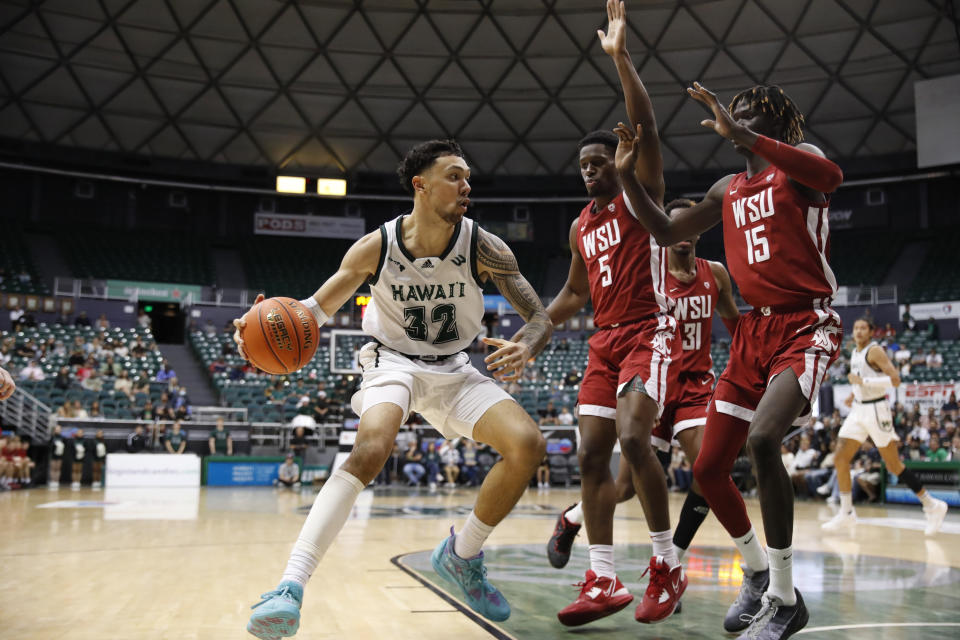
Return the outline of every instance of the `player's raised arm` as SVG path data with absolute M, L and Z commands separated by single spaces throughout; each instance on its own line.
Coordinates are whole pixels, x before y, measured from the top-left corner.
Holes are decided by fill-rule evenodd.
M 635 68 L 626 46 L 627 23 L 624 2 L 620 0 L 608 0 L 606 5 L 608 20 L 607 31 L 598 30 L 598 36 L 603 50 L 613 59 L 624 94 L 627 114 L 633 126 L 642 128 L 639 144 L 641 159 L 635 165 L 634 171 L 638 179 L 656 203 L 662 205 L 665 191 L 660 143 L 653 106 L 648 94 Z
M 718 288 L 718 300 L 716 310 L 721 319 L 732 337 L 733 336 L 740 318 L 740 314 L 734 299 L 732 282 L 726 268 L 720 262 L 710 261 L 710 266 Z
M 498 237 L 478 228 L 477 251 L 477 272 L 483 281 L 491 280 L 517 313 L 525 320 L 525 325 L 508 341 L 498 339 L 484 338 L 485 343 L 499 348 L 485 359 L 496 378 L 508 381 L 519 378 L 528 360 L 541 352 L 552 335 L 553 325 L 538 295 L 520 272 L 516 259 L 509 247 Z
M 562 288 L 546 310 L 553 325 L 557 325 L 569 319 L 582 309 L 590 299 L 590 294 L 587 270 L 579 251 L 577 236 L 579 217 L 571 224 L 569 232 L 571 255 L 571 261 L 567 279 Z
M 323 326 L 329 317 L 335 313 L 356 291 L 367 279 L 376 273 L 379 265 L 382 241 L 380 231 L 375 231 L 364 236 L 352 245 L 345 254 L 338 270 L 311 296 L 300 302 L 313 313 L 319 326 Z M 237 344 L 239 354 L 247 360 L 240 334 L 246 323 L 242 318 L 232 321 L 236 329 L 233 338 Z M 259 294 L 254 302 L 254 306 L 264 299 L 264 294 Z
M 722 213 L 723 193 L 733 176 L 726 176 L 713 185 L 701 202 L 672 216 L 667 215 L 660 204 L 653 201 L 636 177 L 634 169 L 636 164 L 643 161 L 643 152 L 638 134 L 642 135 L 641 126 L 635 132 L 620 122 L 615 130 L 619 140 L 615 162 L 632 212 L 646 228 L 661 246 L 668 246 L 687 238 L 704 232 L 721 221 Z

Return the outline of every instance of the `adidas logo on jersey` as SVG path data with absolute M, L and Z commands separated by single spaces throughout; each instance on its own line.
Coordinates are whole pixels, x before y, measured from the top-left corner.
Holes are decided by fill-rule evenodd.
M 433 268 L 434 266 L 431 260 L 427 258 L 420 266 L 420 268 Z

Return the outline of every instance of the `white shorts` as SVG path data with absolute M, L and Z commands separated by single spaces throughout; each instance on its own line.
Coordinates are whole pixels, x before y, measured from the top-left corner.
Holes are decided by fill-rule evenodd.
M 884 398 L 878 402 L 862 404 L 855 401 L 839 432 L 839 437 L 856 441 L 862 443 L 869 437 L 877 448 L 883 448 L 892 441 L 900 441 L 893 427 L 893 421 L 888 401 Z
M 363 367 L 363 377 L 360 390 L 351 399 L 352 410 L 360 416 L 371 407 L 386 401 L 400 406 L 404 413 L 404 423 L 411 412 L 419 413 L 446 438 L 461 436 L 472 438 L 473 427 L 489 408 L 501 401 L 514 399 L 490 379 L 471 366 L 467 353 L 460 353 L 437 363 L 410 359 L 372 341 L 362 348 L 359 359 Z

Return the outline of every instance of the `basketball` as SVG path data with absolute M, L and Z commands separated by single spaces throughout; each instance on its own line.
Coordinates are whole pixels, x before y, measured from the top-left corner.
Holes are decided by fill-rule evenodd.
M 288 374 L 299 370 L 311 360 L 317 350 L 319 329 L 313 314 L 295 299 L 274 296 L 255 305 L 243 316 L 246 326 L 241 332 L 244 348 L 250 362 L 259 369 L 273 375 Z

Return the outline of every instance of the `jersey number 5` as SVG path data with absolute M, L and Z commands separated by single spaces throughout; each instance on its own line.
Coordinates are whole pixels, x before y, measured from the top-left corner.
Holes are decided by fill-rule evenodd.
M 767 239 L 759 234 L 765 229 L 765 225 L 761 225 L 745 230 L 748 264 L 752 264 L 770 260 L 769 244 Z
M 601 286 L 606 287 L 612 284 L 612 273 L 609 265 L 605 263 L 609 260 L 609 255 L 605 254 L 598 258 L 597 262 L 600 268 L 601 278 Z
M 431 314 L 431 323 L 440 325 L 436 338 L 431 343 L 436 345 L 458 340 L 459 335 L 456 323 L 456 306 L 452 304 L 441 304 L 433 308 Z M 426 341 L 428 337 L 427 325 L 425 321 L 425 307 L 418 306 L 404 308 L 404 320 L 408 323 L 404 331 L 412 341 Z

